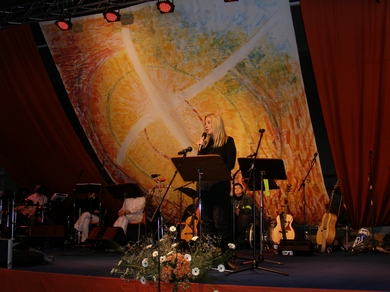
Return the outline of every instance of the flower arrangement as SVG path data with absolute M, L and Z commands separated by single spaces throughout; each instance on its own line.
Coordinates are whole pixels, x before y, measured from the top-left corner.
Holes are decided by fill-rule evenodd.
M 229 244 L 229 250 L 222 252 L 219 246 L 220 241 L 217 238 L 203 237 L 201 241 L 198 236 L 194 236 L 188 243 L 183 241 L 178 242 L 176 227 L 172 226 L 165 230 L 163 237 L 156 244 L 151 237 L 131 247 L 124 251 L 124 255 L 114 268 L 112 269 L 111 274 L 119 275 L 123 279 L 138 279 L 145 285 L 148 281 L 157 282 L 159 279 L 161 282 L 174 284 L 174 291 L 177 291 L 178 287 L 189 288 L 191 282 L 201 282 L 206 280 L 208 272 L 212 269 L 216 269 L 220 272 L 224 272 L 226 267 L 222 264 L 233 254 L 234 244 Z

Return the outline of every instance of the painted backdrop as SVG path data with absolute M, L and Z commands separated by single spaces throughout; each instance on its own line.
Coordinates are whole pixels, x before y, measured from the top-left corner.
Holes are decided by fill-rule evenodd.
M 52 22 L 40 24 L 71 101 L 91 144 L 115 183 L 137 182 L 148 198 L 149 214 L 153 211 L 163 194 L 167 194 L 162 210 L 166 218 L 178 218 L 180 193 L 174 189 L 187 183 L 177 174 L 170 189 L 166 187 L 172 179 L 176 170 L 171 160 L 180 150 L 191 146 L 195 150 L 187 155 L 196 155 L 196 142 L 203 131 L 203 121 L 206 114 L 213 113 L 222 115 L 229 135 L 234 137 L 239 157 L 246 157 L 255 152 L 260 138 L 259 129 L 265 129 L 257 158 L 280 158 L 284 160 L 288 180 L 276 181 L 281 189 L 271 191 L 264 199 L 265 219 L 273 220 L 282 211 L 287 183 L 293 184 L 288 199 L 291 214 L 296 222 L 303 223 L 304 208 L 306 212 L 306 223 L 318 224 L 324 212 L 328 198 L 323 181 L 319 157 L 314 164 L 303 190 L 299 188 L 309 169 L 317 149 L 305 95 L 288 1 L 251 0 L 229 3 L 220 0 L 208 1 L 178 0 L 174 13 L 161 15 L 153 1 L 119 11 L 122 15 L 121 22 L 107 23 L 101 15 L 72 19 L 73 27 L 71 31 L 60 31 Z M 166 179 L 159 190 L 150 175 L 155 173 Z M 183 195 L 184 207 L 191 203 L 190 197 Z M 234 172 L 240 168 L 237 162 Z M 257 203 L 260 196 L 256 194 Z

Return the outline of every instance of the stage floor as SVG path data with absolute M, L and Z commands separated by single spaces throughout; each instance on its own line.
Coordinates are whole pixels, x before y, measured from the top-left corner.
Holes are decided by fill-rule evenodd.
M 242 271 L 231 274 L 214 271 L 210 272 L 214 284 L 239 286 L 272 287 L 343 290 L 382 291 L 390 291 L 389 277 L 390 273 L 390 259 L 389 255 L 375 251 L 356 253 L 347 252 L 340 249 L 335 249 L 330 253 L 323 254 L 315 252 L 311 256 L 305 255 L 281 255 L 273 253 L 263 253 L 264 260 L 258 263 L 259 268 L 251 269 L 251 264 L 243 264 L 244 262 L 253 260 L 253 249 L 237 251 L 237 263 Z M 58 247 L 42 248 L 38 250 L 49 256 L 54 256 L 53 263 L 28 266 L 12 266 L 12 271 L 27 271 L 52 274 L 63 274 L 98 277 L 119 278 L 110 274 L 111 270 L 120 259 L 122 255 L 116 251 L 101 249 L 93 249 L 89 246 L 65 245 Z M 258 257 L 258 250 L 255 255 Z M 280 273 L 287 273 L 287 276 Z

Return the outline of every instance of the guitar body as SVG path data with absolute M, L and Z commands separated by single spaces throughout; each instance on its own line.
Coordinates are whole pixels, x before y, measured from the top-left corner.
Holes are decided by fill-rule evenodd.
M 199 213 L 199 209 L 197 209 L 195 215 L 196 216 L 190 216 L 185 220 L 183 229 L 182 230 L 180 236 L 181 239 L 186 241 L 189 242 L 192 238 L 198 234 L 198 230 L 197 228 L 199 220 L 198 219 L 200 214 Z
M 276 221 L 276 225 L 272 233 L 272 239 L 275 244 L 279 244 L 281 239 L 287 240 L 291 240 L 295 239 L 295 232 L 292 226 L 293 217 L 289 214 L 288 201 L 288 193 L 290 192 L 291 188 L 291 184 L 287 184 L 285 193 L 286 199 L 285 197 L 284 208 L 284 212 L 277 216 Z
M 282 214 L 278 215 L 276 219 L 276 225 L 272 233 L 272 239 L 275 244 L 279 244 L 282 239 L 292 240 L 295 239 L 295 232 L 292 226 L 293 217 L 289 214 L 286 214 L 286 216 L 283 212 Z M 282 236 L 284 232 L 285 236 Z
M 317 232 L 316 238 L 317 244 L 322 246 L 321 247 L 322 251 L 325 251 L 326 246 L 331 246 L 335 238 L 336 232 L 336 227 L 337 217 L 335 214 L 329 213 L 325 213 L 322 219 L 322 222 Z

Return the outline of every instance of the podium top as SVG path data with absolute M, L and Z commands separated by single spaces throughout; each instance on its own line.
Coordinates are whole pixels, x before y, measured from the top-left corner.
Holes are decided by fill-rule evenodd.
M 254 165 L 255 173 L 257 177 L 260 177 L 260 173 L 264 179 L 287 180 L 287 178 L 283 159 L 266 158 L 262 159 L 256 158 Z M 243 178 L 249 178 L 250 172 L 254 159 L 252 158 L 238 158 L 238 161 Z
M 109 193 L 112 196 L 116 199 L 120 199 L 121 200 L 125 198 L 133 198 L 140 197 L 144 196 L 142 191 L 137 183 L 126 183 L 124 184 L 108 185 L 107 184 L 106 189 Z
M 231 175 L 221 156 L 214 154 L 204 155 L 191 156 L 183 158 L 182 156 L 178 157 L 172 157 L 171 159 L 175 166 L 178 170 L 184 181 L 198 181 L 200 168 L 203 171 L 202 178 L 203 181 L 227 181 L 231 180 Z

